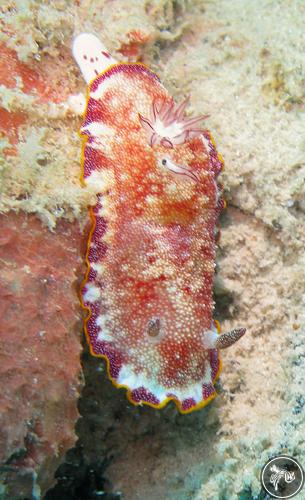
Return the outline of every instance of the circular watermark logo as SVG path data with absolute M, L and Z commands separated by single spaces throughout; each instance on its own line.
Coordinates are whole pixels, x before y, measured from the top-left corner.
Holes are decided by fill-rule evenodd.
M 302 490 L 304 483 L 304 471 L 298 461 L 291 457 L 283 455 L 281 455 L 270 460 L 265 464 L 261 472 L 261 481 L 264 488 L 269 495 L 274 498 L 283 499 L 291 498 L 296 495 Z

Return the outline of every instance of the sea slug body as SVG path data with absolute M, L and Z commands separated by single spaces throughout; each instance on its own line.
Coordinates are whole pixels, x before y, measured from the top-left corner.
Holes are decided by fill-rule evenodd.
M 97 193 L 97 202 L 91 213 L 93 223 L 88 245 L 86 278 L 82 288 L 82 303 L 88 312 L 85 327 L 92 354 L 107 359 L 109 377 L 116 386 L 127 388 L 129 400 L 135 404 L 147 404 L 158 409 L 173 399 L 183 414 L 202 407 L 217 395 L 213 384 L 220 371 L 219 349 L 228 347 L 246 332 L 243 328 L 220 335 L 212 318 L 213 306 L 212 294 L 215 256 L 215 227 L 223 203 L 216 180 L 222 168 L 222 162 L 210 133 L 197 125 L 205 116 L 189 119 L 184 116 L 188 100 L 177 106 L 160 82 L 159 78 L 144 65 L 139 63 L 117 63 L 94 35 L 82 34 L 74 40 L 73 53 L 88 84 L 87 106 L 81 132 L 84 137 L 83 178 L 87 185 L 94 184 Z

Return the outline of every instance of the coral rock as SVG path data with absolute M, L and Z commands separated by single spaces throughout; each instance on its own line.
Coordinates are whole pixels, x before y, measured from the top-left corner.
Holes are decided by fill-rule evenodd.
M 36 496 L 45 491 L 53 481 L 54 472 L 67 450 L 75 442 L 74 425 L 78 416 L 77 401 L 79 390 L 80 360 L 80 340 L 79 307 L 75 283 L 80 257 L 78 226 L 62 222 L 53 234 L 33 216 L 11 214 L 2 216 L 1 224 L 0 249 L 2 268 L 0 275 L 1 346 L 0 369 L 1 384 L 0 407 L 1 420 L 0 431 L 0 455 L 7 471 L 6 484 L 8 499 L 16 494 L 32 498 L 32 488 L 36 488 Z M 38 482 L 33 486 L 34 479 Z

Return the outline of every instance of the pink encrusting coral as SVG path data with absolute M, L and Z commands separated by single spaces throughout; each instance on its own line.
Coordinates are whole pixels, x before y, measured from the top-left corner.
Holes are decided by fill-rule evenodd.
M 220 336 L 212 317 L 213 307 L 212 295 L 215 255 L 215 227 L 223 203 L 216 180 L 223 165 L 209 132 L 198 128 L 198 124 L 204 117 L 189 119 L 184 114 L 187 101 L 177 107 L 155 74 L 142 64 L 116 63 L 94 36 L 83 34 L 75 42 L 74 53 L 85 77 L 89 83 L 87 108 L 81 132 L 86 138 L 84 144 L 83 177 L 87 185 L 93 184 L 99 194 L 96 205 L 91 211 L 93 223 L 88 245 L 87 259 L 88 269 L 82 292 L 83 304 L 90 312 L 86 321 L 86 330 L 92 353 L 107 358 L 110 379 L 118 386 L 127 388 L 129 400 L 136 404 L 146 403 L 154 407 L 162 407 L 171 399 L 175 400 L 180 411 L 185 413 L 203 406 L 215 396 L 214 382 L 220 371 L 218 348 L 226 347 L 236 341 L 246 330 L 241 329 Z
M 68 85 L 61 82 L 60 89 L 54 70 L 54 65 L 48 64 L 31 66 L 19 60 L 17 54 L 14 50 L 10 49 L 2 42 L 0 42 L 0 84 L 5 94 L 6 89 L 16 89 L 18 83 L 21 98 L 24 99 L 31 95 L 36 110 L 43 103 L 59 103 L 63 101 L 67 98 L 69 91 Z M 19 129 L 29 124 L 29 113 L 24 109 L 15 109 L 16 104 L 9 110 L 4 104 L 4 99 L 0 106 L 0 133 L 7 139 L 10 144 L 3 151 L 5 156 L 17 155 L 17 150 L 16 146 L 20 139 Z M 50 73 L 52 73 L 52 79 L 48 78 Z
M 0 303 L 1 321 L 0 344 L 1 355 L 0 370 L 1 383 L 0 404 L 0 460 L 11 465 L 12 476 L 11 487 L 18 490 L 18 499 L 21 490 L 26 497 L 31 497 L 22 488 L 25 478 L 31 474 L 36 477 L 42 494 L 50 487 L 54 480 L 54 473 L 66 452 L 74 443 L 76 438 L 74 428 L 78 416 L 77 403 L 80 386 L 80 355 L 81 347 L 79 335 L 80 314 L 76 292 L 77 268 L 81 266 L 80 238 L 79 227 L 67 222 L 60 222 L 53 234 L 33 215 L 11 213 L 1 215 L 0 256 L 1 260 L 0 281 Z M 7 498 L 17 498 L 12 491 Z

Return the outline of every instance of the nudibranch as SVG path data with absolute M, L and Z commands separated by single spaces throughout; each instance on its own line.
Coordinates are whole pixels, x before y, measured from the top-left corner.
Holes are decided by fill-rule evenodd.
M 198 126 L 205 117 L 188 118 L 185 114 L 188 98 L 177 107 L 157 76 L 142 63 L 117 63 L 94 35 L 83 33 L 74 40 L 73 54 L 88 85 L 87 105 L 81 131 L 84 137 L 83 154 L 83 179 L 86 185 L 93 185 L 97 196 L 96 205 L 91 210 L 92 226 L 87 249 L 87 273 L 82 288 L 82 304 L 88 311 L 85 328 L 92 354 L 106 359 L 109 377 L 116 386 L 126 388 L 129 400 L 135 404 L 146 404 L 156 408 L 162 407 L 170 400 L 174 400 L 182 414 L 202 407 L 216 396 L 214 383 L 220 372 L 219 349 L 229 347 L 246 332 L 243 327 L 221 335 L 212 317 L 214 303 L 212 295 L 215 260 L 215 237 L 217 220 L 224 203 L 216 181 L 223 164 L 210 132 Z

